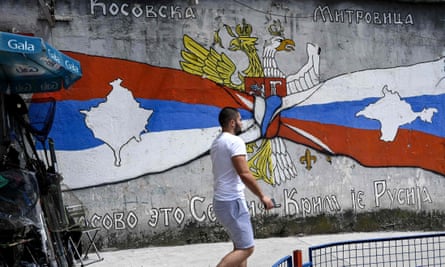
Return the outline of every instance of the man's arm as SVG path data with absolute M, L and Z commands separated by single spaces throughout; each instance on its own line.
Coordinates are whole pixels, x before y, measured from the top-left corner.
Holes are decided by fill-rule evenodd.
M 232 158 L 232 162 L 237 172 L 244 184 L 248 187 L 250 191 L 256 195 L 266 207 L 266 209 L 270 209 L 274 207 L 274 205 L 270 198 L 265 195 L 264 195 L 255 178 L 249 170 L 245 155 L 238 155 L 233 157 Z

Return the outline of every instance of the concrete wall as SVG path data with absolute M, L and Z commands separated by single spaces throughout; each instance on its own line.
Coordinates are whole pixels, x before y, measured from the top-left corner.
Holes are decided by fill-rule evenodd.
M 113 0 L 65 1 L 56 0 L 54 11 L 55 21 L 53 26 L 38 1 L 2 1 L 1 6 L 0 30 L 34 33 L 81 62 L 84 76 L 70 89 L 51 94 L 58 101 L 54 125 L 50 135 L 55 141 L 59 165 L 67 190 L 65 194 L 67 204 L 82 203 L 87 206 L 91 222 L 103 229 L 100 234 L 103 247 L 134 247 L 152 244 L 168 243 L 168 239 L 185 242 L 204 242 L 227 238 L 215 221 L 212 210 L 212 178 L 208 147 L 220 130 L 216 118 L 220 108 L 227 105 L 237 106 L 241 111 L 246 132 L 242 135 L 248 144 L 250 165 L 264 190 L 282 206 L 266 214 L 257 200 L 249 192 L 248 201 L 255 219 L 257 235 L 309 232 L 299 228 L 290 231 L 290 222 L 311 224 L 310 218 L 325 216 L 341 217 L 347 214 L 376 214 L 380 211 L 407 211 L 413 216 L 444 212 L 445 141 L 445 60 L 443 3 L 372 1 L 265 1 L 127 1 Z M 34 104 L 30 120 L 38 120 L 37 110 L 45 109 L 44 105 Z M 347 215 L 341 225 L 352 223 Z M 283 50 L 278 48 L 280 43 L 287 43 Z

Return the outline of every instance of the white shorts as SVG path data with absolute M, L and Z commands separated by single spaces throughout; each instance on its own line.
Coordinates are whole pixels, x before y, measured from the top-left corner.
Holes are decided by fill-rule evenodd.
M 213 205 L 213 209 L 218 220 L 225 228 L 234 244 L 235 249 L 246 249 L 254 246 L 254 239 L 253 230 L 251 222 L 250 215 L 245 200 L 239 199 L 231 201 L 222 201 L 214 200 Z

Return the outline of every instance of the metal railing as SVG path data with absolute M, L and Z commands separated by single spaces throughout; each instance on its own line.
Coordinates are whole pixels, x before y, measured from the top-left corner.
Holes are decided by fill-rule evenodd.
M 301 250 L 294 250 L 293 257 L 289 255 L 282 258 L 271 267 L 374 267 L 424 267 L 445 266 L 445 232 L 435 233 L 415 235 L 369 239 L 344 241 L 312 246 L 308 249 L 309 262 L 302 264 Z
M 326 266 L 333 267 L 379 266 L 398 267 L 407 267 L 411 266 L 415 267 L 426 266 L 445 266 L 445 233 L 433 233 L 435 234 L 416 235 L 410 236 L 382 238 L 339 242 L 315 246 L 309 248 L 309 262 L 304 264 L 303 267 L 322 267 Z
M 288 255 L 282 258 L 272 265 L 272 267 L 293 267 L 292 258 L 292 256 L 290 255 Z
M 300 250 L 294 250 L 292 255 L 288 255 L 282 258 L 275 263 L 274 263 L 272 267 L 301 267 L 302 265 L 302 251 Z

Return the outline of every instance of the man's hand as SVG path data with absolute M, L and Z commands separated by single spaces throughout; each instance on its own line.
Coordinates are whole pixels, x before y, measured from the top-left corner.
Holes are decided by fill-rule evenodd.
M 263 203 L 266 210 L 269 210 L 275 207 L 275 205 L 272 200 L 268 197 L 267 196 L 263 196 L 261 199 L 262 204 Z

